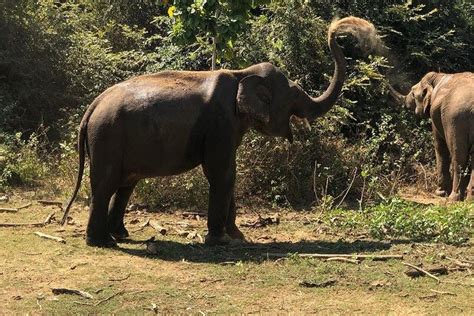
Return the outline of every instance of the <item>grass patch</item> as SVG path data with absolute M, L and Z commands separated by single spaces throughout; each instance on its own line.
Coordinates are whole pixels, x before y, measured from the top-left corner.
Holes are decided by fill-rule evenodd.
M 331 224 L 346 230 L 360 230 L 361 228 L 369 232 L 371 236 L 380 240 L 385 239 L 404 238 L 416 241 L 443 242 L 442 243 L 458 245 L 466 242 L 473 234 L 474 223 L 473 219 L 474 211 L 474 204 L 467 202 L 444 206 L 428 206 L 395 198 L 393 198 L 382 203 L 368 208 L 360 212 L 349 212 L 345 210 L 334 210 L 327 215 L 327 219 Z

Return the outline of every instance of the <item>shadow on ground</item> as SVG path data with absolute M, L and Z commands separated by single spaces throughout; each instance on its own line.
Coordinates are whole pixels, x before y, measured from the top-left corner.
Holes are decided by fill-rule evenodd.
M 247 244 L 228 246 L 206 246 L 202 244 L 184 244 L 179 242 L 166 240 L 155 241 L 156 245 L 159 250 L 157 255 L 151 255 L 146 252 L 145 247 L 139 249 L 120 246 L 116 248 L 119 251 L 136 256 L 171 261 L 180 261 L 184 260 L 197 263 L 220 263 L 230 261 L 255 262 L 262 262 L 268 260 L 275 260 L 288 254 L 297 253 L 311 253 L 344 254 L 362 253 L 372 252 L 390 249 L 393 244 L 388 242 L 370 241 L 357 240 L 352 242 L 344 241 L 301 241 L 292 243 L 288 242 L 276 242 L 256 244 Z M 122 243 L 122 244 L 143 244 L 143 241 L 129 240 Z

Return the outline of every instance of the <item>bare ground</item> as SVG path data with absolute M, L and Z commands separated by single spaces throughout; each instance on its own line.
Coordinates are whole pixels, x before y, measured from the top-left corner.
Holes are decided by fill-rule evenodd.
M 185 214 L 182 210 L 164 213 L 130 211 L 125 218 L 132 238 L 115 249 L 88 248 L 83 240 L 87 213 L 87 207 L 76 204 L 72 212 L 73 222 L 63 228 L 55 222 L 43 227 L 0 227 L 0 302 L 2 314 L 23 313 L 35 314 L 48 313 L 194 313 L 296 313 L 347 314 L 474 314 L 474 309 L 472 268 L 460 268 L 453 259 L 474 262 L 474 248 L 472 242 L 456 247 L 442 244 L 416 243 L 409 240 L 372 240 L 365 231 L 340 231 L 319 218 L 318 214 L 285 210 L 241 210 L 238 220 L 243 231 L 252 243 L 222 247 L 205 247 L 200 240 L 205 234 L 205 217 Z M 439 276 L 441 283 L 428 277 L 410 278 L 403 273 L 408 269 L 398 260 L 379 261 L 365 260 L 358 264 L 299 258 L 294 255 L 282 259 L 271 257 L 271 253 L 329 253 L 400 254 L 404 256 L 402 261 L 427 266 L 447 266 L 448 275 Z M 12 195 L 9 202 L 0 203 L 0 207 L 17 207 L 33 201 L 32 205 L 15 213 L 0 213 L 0 223 L 15 223 L 40 222 L 55 209 L 58 220 L 62 213 L 57 206 L 45 206 L 36 202 L 37 196 Z M 53 287 L 72 288 L 86 291 L 94 297 L 89 299 L 76 295 L 56 295 L 51 292 Z M 141 227 L 148 219 L 154 219 L 168 230 L 164 236 L 149 226 Z M 279 221 L 260 228 L 257 213 L 265 218 L 277 215 Z M 157 254 L 147 254 L 145 240 L 156 237 Z M 33 233 L 37 231 L 64 238 L 66 243 L 43 239 Z

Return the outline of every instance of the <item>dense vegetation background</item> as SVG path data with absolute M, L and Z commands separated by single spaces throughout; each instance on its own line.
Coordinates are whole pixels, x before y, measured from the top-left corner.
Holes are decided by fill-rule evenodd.
M 419 120 L 395 105 L 386 92 L 386 79 L 404 91 L 430 70 L 446 72 L 474 71 L 474 5 L 469 0 L 412 0 L 369 0 L 243 1 L 233 7 L 232 1 L 200 0 L 153 1 L 149 0 L 0 0 L 0 191 L 16 186 L 41 186 L 52 194 L 69 195 L 75 180 L 77 161 L 75 146 L 76 130 L 85 109 L 95 96 L 111 85 L 135 75 L 169 69 L 210 70 L 214 42 L 217 50 L 217 68 L 240 68 L 267 60 L 281 68 L 291 79 L 296 80 L 311 94 L 318 95 L 327 87 L 333 68 L 326 41 L 327 27 L 335 16 L 355 15 L 369 20 L 375 24 L 388 49 L 384 56 L 364 56 L 351 38 L 340 38 L 349 63 L 344 93 L 334 109 L 326 116 L 311 124 L 311 131 L 295 121 L 295 142 L 291 145 L 284 140 L 265 137 L 252 132 L 247 135 L 238 155 L 238 200 L 306 207 L 314 205 L 332 207 L 338 204 L 350 187 L 348 201 L 358 201 L 361 206 L 374 198 L 395 193 L 400 184 L 417 181 L 428 188 L 432 187 L 434 158 L 428 122 Z M 176 205 L 205 207 L 208 187 L 199 169 L 180 176 L 142 181 L 136 191 L 135 200 L 157 206 Z M 88 197 L 86 188 L 81 196 Z

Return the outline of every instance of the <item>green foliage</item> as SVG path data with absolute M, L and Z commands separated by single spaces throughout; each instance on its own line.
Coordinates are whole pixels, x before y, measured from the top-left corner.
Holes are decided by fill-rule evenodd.
M 396 197 L 369 207 L 362 211 L 350 211 L 339 209 L 332 210 L 324 215 L 331 226 L 354 232 L 367 231 L 373 237 L 379 239 L 408 239 L 414 241 L 439 242 L 458 245 L 464 243 L 473 236 L 474 230 L 474 206 L 467 202 L 454 204 L 446 206 L 429 206 L 406 201 Z
M 432 206 L 428 207 L 396 199 L 392 200 L 370 208 L 366 210 L 366 216 L 370 217 L 369 227 L 372 235 L 377 238 L 384 238 L 388 237 L 393 238 L 404 237 L 412 239 L 416 241 L 430 241 L 443 242 L 453 244 L 459 244 L 464 242 L 472 235 L 474 227 L 473 215 L 474 207 L 468 203 L 452 205 L 448 207 L 438 206 Z
M 219 61 L 223 57 L 228 60 L 233 58 L 234 41 L 248 29 L 247 22 L 252 16 L 252 10 L 259 5 L 269 2 L 268 0 L 245 0 L 239 1 L 217 0 L 174 0 L 173 5 L 168 8 L 168 15 L 173 18 L 172 35 L 179 44 L 184 45 L 197 42 L 202 46 L 217 50 L 217 58 Z M 211 39 L 213 42 L 214 48 L 211 47 Z
M 38 134 L 32 133 L 27 140 L 23 140 L 21 133 L 17 133 L 14 137 L 4 139 L 5 136 L 0 135 L 0 187 L 11 185 L 33 186 L 38 184 L 41 179 L 46 176 L 50 166 L 40 157 L 44 152 L 44 148 Z
M 219 58 L 223 68 L 240 68 L 263 61 L 271 61 L 312 95 L 320 95 L 326 88 L 333 73 L 333 65 L 327 46 L 327 27 L 334 16 L 356 15 L 372 21 L 383 36 L 390 53 L 384 57 L 373 55 L 365 57 L 350 36 L 338 39 L 348 59 L 347 77 L 344 93 L 332 111 L 311 125 L 311 132 L 294 123 L 295 142 L 290 145 L 280 139 L 271 139 L 252 132 L 246 136 L 238 155 L 237 195 L 239 200 L 253 200 L 280 205 L 311 206 L 316 203 L 327 209 L 338 205 L 356 167 L 358 171 L 347 199 L 358 199 L 361 206 L 374 197 L 393 193 L 395 184 L 412 176 L 417 165 L 433 166 L 433 150 L 428 122 L 420 122 L 411 114 L 393 105 L 386 92 L 386 78 L 402 89 L 416 82 L 430 69 L 450 72 L 473 70 L 472 34 L 474 30 L 473 5 L 465 0 L 445 1 L 366 0 L 353 2 L 344 0 L 264 1 L 180 0 L 172 1 L 141 0 L 137 1 L 79 0 L 54 1 L 46 0 L 0 0 L 0 132 L 13 141 L 2 145 L 2 157 L 8 157 L 8 170 L 21 169 L 13 157 L 29 142 L 29 136 L 41 126 L 47 126 L 48 145 L 38 144 L 41 150 L 34 150 L 40 167 L 56 159 L 61 164 L 51 164 L 58 172 L 58 177 L 72 180 L 56 187 L 71 187 L 77 162 L 75 148 L 76 128 L 87 105 L 99 94 L 112 84 L 136 75 L 170 69 L 209 70 L 210 37 L 218 37 Z M 140 184 L 136 196 L 151 203 L 163 205 L 174 202 L 204 205 L 208 185 L 199 170 L 171 179 L 154 179 Z M 3 184 L 19 183 L 4 175 Z M 22 136 L 18 141 L 14 135 L 19 132 Z M 24 179 L 36 179 L 40 173 Z

